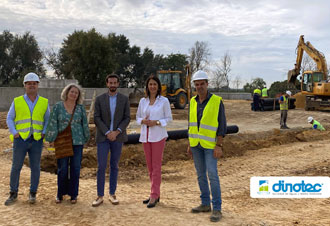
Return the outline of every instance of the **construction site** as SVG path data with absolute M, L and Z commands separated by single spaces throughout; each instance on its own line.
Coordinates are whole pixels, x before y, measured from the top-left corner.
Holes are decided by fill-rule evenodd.
M 239 133 L 229 134 L 224 138 L 224 155 L 218 162 L 218 167 L 222 196 L 222 219 L 219 225 L 330 225 L 329 214 L 330 199 L 258 199 L 250 197 L 250 178 L 254 176 L 330 176 L 330 124 L 329 111 L 306 111 L 300 108 L 289 109 L 287 122 L 290 130 L 279 130 L 280 111 L 253 112 L 250 108 L 251 100 L 224 100 L 227 124 L 239 126 Z M 0 205 L 0 225 L 22 225 L 26 224 L 41 225 L 214 225 L 209 220 L 209 214 L 192 214 L 189 210 L 200 202 L 197 178 L 193 162 L 186 154 L 188 139 L 172 140 L 167 141 L 164 153 L 162 171 L 161 200 L 157 208 L 148 211 L 141 201 L 148 196 L 150 184 L 143 151 L 141 144 L 124 144 L 120 162 L 117 195 L 121 205 L 114 206 L 107 199 L 102 206 L 95 208 L 91 205 L 96 195 L 96 176 L 97 166 L 95 136 L 95 126 L 92 119 L 90 125 L 91 139 L 84 149 L 83 155 L 78 203 L 73 207 L 68 198 L 60 205 L 55 204 L 55 200 L 57 188 L 56 163 L 54 152 L 47 149 L 49 144 L 45 143 L 42 154 L 41 166 L 42 170 L 36 204 L 32 205 L 28 204 L 30 173 L 27 160 L 21 172 L 18 200 L 13 206 Z M 2 111 L 0 115 L 0 153 L 1 187 L 0 200 L 5 201 L 8 195 L 12 153 L 12 147 L 6 122 L 7 111 Z M 169 130 L 187 129 L 188 109 L 176 109 L 172 107 L 173 120 L 167 128 Z M 136 107 L 131 106 L 131 122 L 128 128 L 128 133 L 139 133 L 139 128 L 135 120 Z M 312 116 L 325 126 L 326 131 L 313 130 L 307 120 L 307 116 Z
M 307 42 L 300 36 L 297 48 L 296 67 L 288 72 L 288 82 L 295 84 L 301 69 L 303 52 L 307 53 L 316 63 L 318 70 L 302 72 L 300 90 L 296 88 L 294 96 L 288 90 L 288 119 L 286 128 L 280 127 L 280 109 L 279 98 L 260 98 L 261 108 L 258 107 L 260 93 L 254 93 L 253 101 L 250 93 L 217 93 L 223 100 L 228 129 L 227 134 L 223 140 L 223 155 L 218 162 L 222 199 L 222 214 L 221 225 L 330 225 L 329 213 L 330 198 L 271 199 L 251 198 L 250 193 L 250 181 L 252 177 L 330 176 L 330 113 L 328 70 L 324 55 Z M 84 88 L 84 93 L 91 137 L 84 147 L 81 170 L 78 203 L 73 207 L 68 198 L 59 205 L 55 203 L 57 188 L 57 165 L 54 150 L 48 143 L 44 143 L 41 159 L 41 175 L 36 205 L 28 204 L 30 176 L 29 162 L 27 156 L 21 173 L 18 200 L 13 206 L 0 205 L 0 225 L 20 225 L 24 224 L 43 225 L 211 225 L 208 214 L 191 214 L 190 209 L 200 203 L 200 193 L 193 161 L 187 154 L 188 102 L 195 93 L 191 90 L 191 69 L 188 64 L 183 71 L 162 70 L 157 74 L 161 81 L 161 94 L 167 97 L 171 105 L 173 121 L 166 127 L 169 137 L 164 150 L 162 170 L 161 200 L 157 208 L 147 211 L 142 202 L 148 195 L 150 183 L 142 144 L 138 142 L 140 127 L 136 121 L 137 106 L 144 93 L 144 89 L 117 89 L 129 98 L 131 106 L 130 113 L 131 120 L 127 130 L 130 139 L 124 144 L 119 165 L 119 174 L 117 195 L 121 205 L 115 206 L 107 201 L 101 206 L 97 208 L 92 207 L 92 202 L 96 195 L 97 151 L 95 139 L 96 129 L 93 118 L 93 111 L 96 96 L 105 93 L 107 89 Z M 24 88 L 1 88 L 0 119 L 0 153 L 1 187 L 0 200 L 5 201 L 8 193 L 12 156 L 12 147 L 6 122 L 7 112 L 14 97 L 24 94 Z M 49 105 L 53 106 L 59 99 L 64 80 L 42 82 L 41 84 L 53 82 L 53 89 L 46 86 L 39 88 L 39 94 L 49 99 Z M 309 120 L 310 116 L 324 127 L 324 131 L 314 130 Z
M 330 226 L 330 43 L 329 39 L 330 1 L 226 1 L 180 1 L 168 0 L 140 1 L 125 0 L 73 1 L 5 0 L 0 5 L 0 226 L 70 226 L 210 226 L 214 225 L 235 226 Z

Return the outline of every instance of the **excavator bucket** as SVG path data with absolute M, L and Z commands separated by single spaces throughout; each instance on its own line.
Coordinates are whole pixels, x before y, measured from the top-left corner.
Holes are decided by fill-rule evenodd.
M 291 69 L 293 70 L 289 70 L 288 73 L 288 83 L 293 83 L 294 85 L 297 77 L 300 73 L 297 73 L 296 70 L 297 69 Z

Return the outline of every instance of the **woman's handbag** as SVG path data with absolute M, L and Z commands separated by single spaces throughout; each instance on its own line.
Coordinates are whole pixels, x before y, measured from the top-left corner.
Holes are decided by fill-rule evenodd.
M 55 155 L 56 159 L 59 159 L 72 156 L 74 155 L 73 150 L 72 138 L 71 127 L 71 122 L 75 111 L 75 107 L 74 107 L 72 115 L 70 121 L 68 125 L 62 132 L 58 133 L 58 135 L 54 142 L 55 150 Z

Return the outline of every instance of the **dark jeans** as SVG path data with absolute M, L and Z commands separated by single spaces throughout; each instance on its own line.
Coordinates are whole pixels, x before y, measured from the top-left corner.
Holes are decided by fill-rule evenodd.
M 107 140 L 103 142 L 97 143 L 97 158 L 98 162 L 97 181 L 97 190 L 98 196 L 104 196 L 105 176 L 105 175 L 107 164 L 108 155 L 109 151 L 111 152 L 110 161 L 110 167 L 109 190 L 109 194 L 114 195 L 116 190 L 118 173 L 119 166 L 118 166 L 121 154 L 123 142 L 111 141 L 107 139 Z
M 260 96 L 256 94 L 254 94 L 253 97 L 253 103 L 254 111 L 259 111 L 260 109 Z
M 73 154 L 73 156 L 60 159 L 57 160 L 57 184 L 58 186 L 57 197 L 62 198 L 62 196 L 67 194 L 72 197 L 70 198 L 72 199 L 76 199 L 78 195 L 79 185 L 79 181 L 81 165 L 83 146 L 84 145 L 73 145 L 74 156 Z
M 20 137 L 14 139 L 13 150 L 13 156 L 11 172 L 10 177 L 10 190 L 13 192 L 18 192 L 19 184 L 20 173 L 25 160 L 26 153 L 28 153 L 31 172 L 30 192 L 37 192 L 38 187 L 39 183 L 40 173 L 40 162 L 43 144 L 43 138 L 38 141 L 34 140 L 32 136 L 25 141 Z

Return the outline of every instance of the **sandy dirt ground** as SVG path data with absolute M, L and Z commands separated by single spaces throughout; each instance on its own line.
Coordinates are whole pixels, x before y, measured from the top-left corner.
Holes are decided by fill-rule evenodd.
M 119 206 L 114 206 L 106 199 L 102 206 L 95 208 L 90 205 L 96 196 L 96 149 L 92 139 L 89 145 L 84 151 L 78 201 L 76 205 L 70 204 L 68 196 L 62 204 L 54 204 L 57 187 L 55 174 L 56 166 L 53 153 L 44 149 L 42 163 L 42 170 L 36 204 L 31 205 L 27 202 L 29 190 L 30 170 L 26 165 L 22 168 L 18 201 L 13 205 L 9 207 L 2 205 L 8 196 L 11 161 L 11 144 L 8 138 L 9 133 L 4 124 L 6 113 L 0 113 L 0 176 L 0 225 L 157 225 L 330 225 L 329 209 L 330 205 L 330 199 L 254 199 L 250 197 L 249 185 L 251 176 L 330 176 L 330 112 L 309 112 L 299 109 L 290 110 L 287 124 L 292 129 L 283 131 L 279 129 L 280 111 L 260 112 L 251 112 L 249 101 L 225 101 L 225 105 L 228 124 L 239 126 L 240 133 L 226 136 L 224 140 L 224 157 L 218 162 L 223 204 L 222 208 L 223 218 L 219 223 L 210 223 L 209 218 L 210 213 L 196 214 L 190 213 L 190 209 L 199 204 L 199 190 L 193 162 L 185 154 L 188 140 L 167 141 L 164 156 L 160 204 L 156 208 L 148 209 L 142 204 L 142 200 L 148 197 L 150 186 L 141 145 L 125 145 L 121 159 L 117 195 L 120 202 Z M 179 111 L 173 110 L 176 121 L 170 125 L 171 129 L 186 129 L 186 110 Z M 306 118 L 311 115 L 327 127 L 328 131 L 321 132 L 311 130 Z M 134 121 L 130 124 L 130 130 L 134 132 L 140 131 Z

